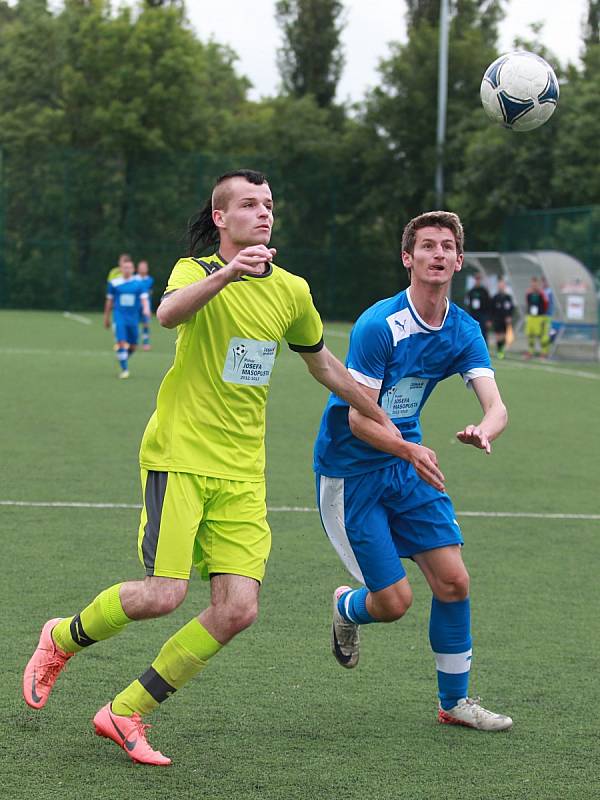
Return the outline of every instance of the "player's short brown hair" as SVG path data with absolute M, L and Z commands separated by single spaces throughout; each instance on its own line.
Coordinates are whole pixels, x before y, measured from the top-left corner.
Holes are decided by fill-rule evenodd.
M 441 228 L 446 228 L 452 231 L 456 244 L 457 253 L 460 255 L 464 252 L 464 232 L 461 221 L 457 214 L 447 211 L 430 211 L 422 214 L 412 219 L 404 228 L 402 239 L 402 251 L 413 254 L 417 230 L 431 226 Z

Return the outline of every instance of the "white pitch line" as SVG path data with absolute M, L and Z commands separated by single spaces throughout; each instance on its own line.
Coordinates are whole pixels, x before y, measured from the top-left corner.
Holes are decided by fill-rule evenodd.
M 595 380 L 600 380 L 600 374 L 593 373 L 588 371 L 562 368 L 546 365 L 535 365 L 528 363 L 521 363 L 505 360 L 505 364 L 510 367 L 527 369 L 569 376 L 580 377 Z
M 0 349 L 0 355 L 12 355 L 57 356 L 98 357 L 96 356 L 104 357 L 109 356 L 114 357 L 114 353 L 110 350 L 56 350 L 37 348 L 18 348 L 4 347 Z M 153 355 L 152 353 L 144 355 Z
M 516 512 L 456 511 L 457 516 L 489 518 L 521 518 L 544 519 L 582 520 L 600 521 L 600 514 L 552 513 Z M 0 500 L 0 506 L 27 507 L 109 509 L 130 509 L 137 510 L 141 509 L 141 504 L 113 503 L 102 503 L 71 501 L 26 501 Z M 301 513 L 317 513 L 317 507 L 277 506 L 273 507 L 269 506 L 268 511 L 272 513 L 282 512 Z
M 111 503 L 101 503 L 68 501 L 24 501 L 0 500 L 0 506 L 33 507 L 56 508 L 81 508 L 104 509 L 141 509 L 141 504 Z
M 505 518 L 521 518 L 544 519 L 589 520 L 600 520 L 600 514 L 581 514 L 559 513 L 545 513 L 523 512 L 490 512 L 468 511 L 456 511 L 458 516 L 472 517 Z
M 91 325 L 92 321 L 88 318 L 69 312 L 64 312 L 63 315 L 64 318 L 83 324 L 87 325 Z

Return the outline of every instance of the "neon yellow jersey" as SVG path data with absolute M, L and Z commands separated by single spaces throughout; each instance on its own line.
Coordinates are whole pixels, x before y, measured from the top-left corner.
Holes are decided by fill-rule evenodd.
M 119 266 L 112 268 L 109 272 L 107 276 L 107 282 L 109 282 L 115 278 L 121 276 L 121 270 Z
M 245 277 L 226 286 L 189 320 L 179 326 L 174 363 L 163 380 L 158 393 L 157 407 L 146 428 L 140 450 L 140 465 L 151 470 L 185 472 L 233 480 L 258 481 L 264 478 L 265 409 L 270 377 L 283 338 L 293 350 L 316 352 L 322 348 L 323 325 L 305 280 L 272 264 L 267 273 L 259 277 Z M 176 263 L 165 290 L 169 293 L 203 279 L 226 264 L 217 253 L 203 259 L 183 258 Z

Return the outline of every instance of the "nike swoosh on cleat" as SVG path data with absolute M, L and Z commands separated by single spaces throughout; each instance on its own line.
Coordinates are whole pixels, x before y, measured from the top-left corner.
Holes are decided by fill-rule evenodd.
M 119 728 L 114 721 L 111 715 L 109 715 L 110 720 L 113 726 L 121 738 L 126 749 L 131 753 L 135 747 L 137 743 L 137 736 L 133 741 L 128 739 L 125 735 Z
M 348 655 L 344 654 L 341 649 L 339 645 L 335 630 L 335 627 L 333 627 L 333 634 L 334 648 L 336 657 L 341 663 L 345 664 L 349 663 L 352 657 L 352 654 Z
M 37 703 L 38 702 L 42 700 L 42 697 L 37 694 L 36 689 L 36 671 L 34 670 L 32 679 L 31 694 L 33 701 Z

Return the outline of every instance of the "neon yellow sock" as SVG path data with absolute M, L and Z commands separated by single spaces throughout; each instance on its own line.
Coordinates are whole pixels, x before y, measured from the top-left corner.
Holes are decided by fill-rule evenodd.
M 196 617 L 172 636 L 163 646 L 151 666 L 139 679 L 135 680 L 124 690 L 116 696 L 112 703 L 112 710 L 116 715 L 131 716 L 134 712 L 143 715 L 149 713 L 197 674 L 206 667 L 208 660 L 218 653 L 222 646 L 202 625 Z
M 52 637 L 56 645 L 62 650 L 70 653 L 77 652 L 93 643 L 107 639 L 119 633 L 126 625 L 132 621 L 125 613 L 121 604 L 119 593 L 122 584 L 116 584 L 100 593 L 93 601 L 76 616 L 67 618 L 56 625 L 52 632 Z

